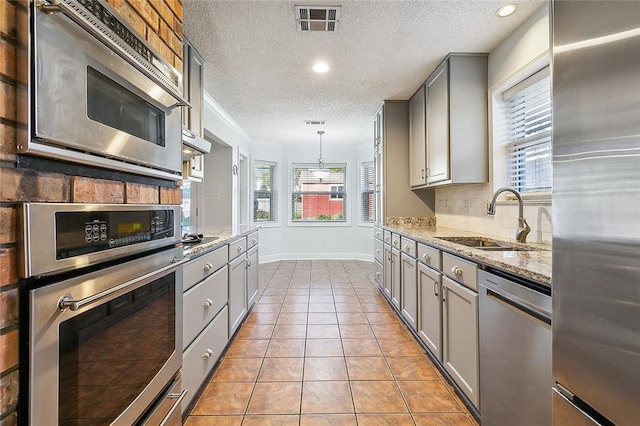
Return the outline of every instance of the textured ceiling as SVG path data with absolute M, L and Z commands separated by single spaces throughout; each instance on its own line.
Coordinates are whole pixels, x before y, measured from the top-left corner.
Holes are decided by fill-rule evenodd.
M 547 0 L 520 0 L 517 12 L 509 18 L 496 18 L 495 11 L 508 1 L 472 0 L 369 1 L 277 1 L 273 0 L 251 1 L 184 0 L 184 33 L 206 60 L 206 90 L 255 141 L 318 144 L 317 130 L 325 130 L 324 141 L 329 144 L 356 144 L 370 142 L 372 138 L 372 122 L 376 109 L 384 99 L 408 99 L 449 52 L 490 52 L 511 32 L 536 10 L 547 4 Z M 295 4 L 302 5 L 342 5 L 339 33 L 299 33 L 296 28 Z M 310 68 L 318 60 L 326 61 L 332 69 L 326 74 L 316 74 Z M 325 126 L 305 125 L 304 120 L 328 120 Z

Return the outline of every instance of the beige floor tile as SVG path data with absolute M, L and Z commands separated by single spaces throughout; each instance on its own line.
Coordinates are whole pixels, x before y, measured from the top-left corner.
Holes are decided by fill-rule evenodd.
M 362 312 L 337 312 L 338 323 L 341 325 L 354 324 L 358 325 L 359 324 L 369 324 L 366 315 Z
M 281 305 L 277 304 L 256 304 L 253 309 L 253 312 L 273 313 L 277 313 L 281 310 Z
M 382 381 L 389 380 L 393 380 L 393 377 L 384 358 L 382 357 L 347 357 L 346 361 L 349 379 L 358 381 L 371 380 Z
M 303 385 L 303 391 L 301 413 L 353 413 L 354 409 L 348 381 L 323 381 L 319 382 L 309 381 L 305 381 Z
M 340 339 L 340 334 L 339 329 L 337 324 L 331 324 L 315 325 L 311 324 L 307 326 L 307 339 Z
M 312 312 L 308 314 L 307 324 L 321 325 L 332 324 L 338 324 L 337 317 L 335 313 L 320 313 Z
M 301 382 L 265 382 L 256 384 L 247 409 L 247 414 L 298 414 L 300 411 L 300 407 L 302 384 Z
M 370 324 L 401 324 L 401 321 L 398 319 L 397 314 L 390 312 L 366 312 L 365 314 Z
M 270 340 L 267 339 L 253 340 L 235 339 L 225 353 L 225 358 L 243 358 L 264 357 L 266 353 Z
M 355 414 L 304 414 L 300 416 L 300 426 L 357 426 L 357 423 Z M 304 386 L 303 388 L 303 394 L 304 392 Z
M 306 304 L 310 301 L 308 295 L 288 295 L 283 299 L 283 304 L 291 305 L 294 304 Z
M 378 344 L 377 340 L 373 339 L 342 339 L 342 343 L 345 356 L 349 357 L 368 356 L 383 356 L 382 352 Z
M 274 357 L 304 357 L 305 349 L 305 339 L 276 339 L 270 341 L 270 343 L 265 356 L 269 358 Z
M 282 304 L 284 299 L 284 295 L 264 295 L 258 300 L 258 304 Z
M 300 421 L 298 415 L 248 415 L 243 418 L 242 426 L 298 426 Z M 212 424 L 212 426 L 217 426 L 217 424 Z
M 278 318 L 278 314 L 274 312 L 263 312 L 253 311 L 248 316 L 244 323 L 249 324 L 261 324 L 266 325 L 275 324 Z
M 189 416 L 183 426 L 209 426 L 213 425 L 218 426 L 241 426 L 243 418 L 242 416 Z
M 281 310 L 282 313 L 288 312 L 295 313 L 304 313 L 308 312 L 308 303 L 286 303 L 282 305 Z
M 290 312 L 283 312 L 278 316 L 276 325 L 290 325 L 303 324 L 307 324 L 307 313 L 305 312 L 296 313 Z
M 409 337 L 407 329 L 404 325 L 398 324 L 374 324 L 370 326 L 376 338 L 381 339 L 394 339 L 400 337 Z
M 237 333 L 235 339 L 270 339 L 273 332 L 274 325 L 248 324 L 244 324 Z
M 258 382 L 281 381 L 302 381 L 303 375 L 304 358 L 265 358 L 258 377 Z
M 217 415 L 226 414 L 230 415 L 237 414 L 243 414 L 247 406 L 252 391 L 254 387 L 254 383 L 233 383 L 211 382 L 206 387 L 197 403 L 192 411 L 191 415 Z
M 351 381 L 353 399 L 357 413 L 374 413 L 409 412 L 394 381 Z
M 410 414 L 406 413 L 407 414 L 357 414 L 358 426 L 413 426 L 414 424 L 413 420 Z
M 441 380 L 439 375 L 426 357 L 387 357 L 387 361 L 396 380 Z
M 374 339 L 375 337 L 370 326 L 366 324 L 339 324 L 341 338 L 346 339 Z
M 408 337 L 405 339 L 377 339 L 378 342 L 385 356 L 390 357 L 415 357 L 424 356 L 425 350 L 420 347 Z
M 327 290 L 329 294 L 323 295 L 313 295 L 313 290 L 312 288 L 312 293 L 309 298 L 309 303 L 312 304 L 329 303 L 333 303 L 334 299 L 332 295 L 331 290 Z
M 344 357 L 325 357 L 323 358 L 305 358 L 304 375 L 304 381 L 332 381 L 347 380 L 348 378 Z
M 448 414 L 439 413 L 435 414 L 414 414 L 414 418 L 416 426 L 473 426 L 473 424 L 466 414 L 458 413 L 460 414 Z
M 363 308 L 364 312 L 387 312 L 392 313 L 393 309 L 388 305 L 386 301 L 382 302 L 370 303 L 361 303 Z
M 306 357 L 340 357 L 344 356 L 342 345 L 342 341 L 339 339 L 307 339 L 306 343 L 305 354 Z
M 212 381 L 217 382 L 255 382 L 262 364 L 263 358 L 224 358 L 213 375 Z
M 306 336 L 306 326 L 302 324 L 291 325 L 285 324 L 279 324 L 275 326 L 272 339 L 304 339 Z
M 335 303 L 336 308 L 336 312 L 345 312 L 354 313 L 363 312 L 363 309 L 359 302 L 345 303 L 339 303 Z
M 334 303 L 309 303 L 309 304 L 308 308 L 309 312 L 336 312 L 336 309 Z
M 464 411 L 444 385 L 439 381 L 397 381 L 398 385 L 404 397 L 413 413 L 446 412 L 462 412 Z

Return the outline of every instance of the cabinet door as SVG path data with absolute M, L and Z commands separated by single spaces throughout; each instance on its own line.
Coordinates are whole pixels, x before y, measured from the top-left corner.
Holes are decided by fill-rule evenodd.
M 475 406 L 478 407 L 478 384 L 479 380 L 478 349 L 478 294 L 458 284 L 447 277 L 443 277 L 443 364 L 447 371 Z
M 203 135 L 203 117 L 202 119 L 203 103 L 204 61 L 195 49 L 187 42 L 188 49 L 185 49 L 188 55 L 184 60 L 188 65 L 188 85 L 187 89 L 188 99 L 191 104 L 192 108 L 187 109 L 187 127 L 194 133 L 202 137 Z
M 391 297 L 392 279 L 393 279 L 392 268 L 392 257 L 391 246 L 385 243 L 384 248 L 384 257 L 383 270 L 384 274 L 383 287 L 383 293 L 390 301 Z
M 233 335 L 241 323 L 247 311 L 246 274 L 247 276 L 246 260 L 245 255 L 237 258 L 229 263 L 229 290 L 228 294 L 229 312 L 229 337 Z
M 425 116 L 425 88 L 423 85 L 410 100 L 409 105 L 410 142 L 409 149 L 409 161 L 410 185 L 414 187 L 426 184 L 426 175 Z
M 431 78 L 427 85 L 426 103 L 427 107 L 426 119 L 427 153 L 427 184 L 448 180 L 450 178 L 449 111 L 448 72 L 448 63 L 444 63 L 441 67 Z
M 442 324 L 441 273 L 432 269 L 422 263 L 418 263 L 418 288 L 419 300 L 418 323 L 418 335 L 435 357 L 442 362 Z
M 402 280 L 401 301 L 401 314 L 413 329 L 417 331 L 417 311 L 418 313 L 417 298 L 418 293 L 417 288 L 417 260 L 405 254 L 402 254 Z
M 258 294 L 258 280 L 259 282 L 258 273 L 259 265 L 258 250 L 258 246 L 253 246 L 247 253 L 247 310 L 256 302 Z
M 400 250 L 392 246 L 391 253 L 391 266 L 392 271 L 391 288 L 391 301 L 394 307 L 399 310 L 400 308 L 401 280 L 401 265 Z

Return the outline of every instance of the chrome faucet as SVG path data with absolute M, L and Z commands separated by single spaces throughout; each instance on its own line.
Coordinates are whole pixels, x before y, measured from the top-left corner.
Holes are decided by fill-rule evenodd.
M 495 215 L 496 207 L 496 202 L 499 195 L 503 192 L 510 192 L 514 194 L 518 200 L 519 204 L 519 214 L 518 221 L 519 225 L 518 229 L 516 233 L 516 240 L 519 242 L 524 243 L 526 242 L 526 238 L 531 229 L 525 219 L 523 215 L 523 200 L 521 194 L 517 191 L 512 188 L 504 187 L 497 190 L 494 194 L 492 199 L 487 208 L 487 215 Z

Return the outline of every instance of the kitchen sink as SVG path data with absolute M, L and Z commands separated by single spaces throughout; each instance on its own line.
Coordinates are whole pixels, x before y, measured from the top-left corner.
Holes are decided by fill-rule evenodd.
M 436 237 L 439 239 L 462 245 L 469 247 L 486 251 L 527 251 L 536 250 L 536 248 L 511 244 L 504 242 L 497 241 L 483 237 Z

